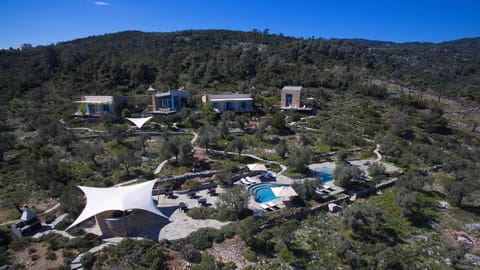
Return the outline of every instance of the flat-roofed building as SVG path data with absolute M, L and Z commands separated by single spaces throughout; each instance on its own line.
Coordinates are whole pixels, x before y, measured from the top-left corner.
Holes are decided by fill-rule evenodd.
M 215 111 L 220 112 L 228 111 L 239 112 L 254 112 L 253 97 L 249 94 L 206 94 L 202 96 L 202 102 L 211 104 Z
M 153 109 L 152 113 L 160 113 L 167 114 L 174 113 L 179 111 L 186 105 L 189 95 L 189 91 L 184 89 L 175 90 L 161 93 L 156 93 L 152 94 L 152 105 Z M 148 89 L 149 92 L 152 92 L 152 89 Z
M 127 98 L 119 96 L 82 96 L 80 101 L 76 101 L 73 103 L 81 104 L 80 108 L 80 112 L 76 113 L 85 116 L 100 116 L 104 114 L 111 114 L 120 115 L 123 108 L 127 107 Z
M 285 86 L 281 91 L 281 108 L 284 109 L 294 109 L 301 108 L 301 103 L 303 86 Z

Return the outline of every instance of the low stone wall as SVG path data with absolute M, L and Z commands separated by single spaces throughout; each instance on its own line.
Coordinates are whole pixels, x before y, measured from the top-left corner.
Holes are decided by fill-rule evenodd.
M 210 177 L 221 171 L 219 170 L 208 170 L 210 171 L 206 171 L 191 173 L 187 173 L 180 175 L 172 176 L 174 177 L 160 178 L 156 179 L 156 182 L 161 184 L 166 182 L 173 181 L 184 181 L 189 179 Z M 162 189 L 155 189 L 151 191 L 153 196 L 165 194 L 166 190 Z M 188 192 L 188 189 L 187 191 L 184 192 Z
M 393 186 L 398 179 L 399 178 L 393 178 L 376 185 L 373 187 L 367 188 L 357 192 L 350 196 L 348 195 L 344 195 L 343 197 L 329 201 L 319 205 L 310 208 L 310 213 L 315 213 L 319 211 L 327 210 L 328 212 L 328 205 L 332 203 L 340 205 L 346 202 L 350 202 L 356 199 L 357 198 L 367 197 L 378 192 L 380 190 L 389 187 Z

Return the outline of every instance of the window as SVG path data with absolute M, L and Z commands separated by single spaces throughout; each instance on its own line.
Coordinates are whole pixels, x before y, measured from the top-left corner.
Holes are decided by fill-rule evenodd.
M 235 110 L 235 106 L 234 102 L 227 102 L 226 105 L 226 109 L 229 110 Z
M 292 106 L 292 102 L 293 98 L 292 94 L 286 94 L 285 97 L 285 105 L 286 107 L 290 107 Z
M 248 109 L 248 103 L 246 102 L 241 102 L 240 104 L 240 108 L 241 110 L 245 110 Z

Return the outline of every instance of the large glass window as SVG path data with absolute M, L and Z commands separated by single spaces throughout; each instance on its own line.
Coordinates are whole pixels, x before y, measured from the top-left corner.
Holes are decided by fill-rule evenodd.
M 226 109 L 229 110 L 235 110 L 235 106 L 234 102 L 227 102 L 226 105 Z
M 285 105 L 286 107 L 290 107 L 292 106 L 292 102 L 293 98 L 292 94 L 286 94 L 285 97 L 285 101 L 286 99 Z

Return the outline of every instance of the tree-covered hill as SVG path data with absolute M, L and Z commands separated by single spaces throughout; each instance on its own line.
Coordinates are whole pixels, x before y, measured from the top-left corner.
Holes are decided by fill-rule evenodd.
M 219 30 L 203 30 L 166 33 L 148 33 L 133 31 L 90 37 L 48 46 L 40 46 L 27 51 L 9 50 L 0 50 L 0 93 L 2 105 L 29 92 L 38 92 L 54 88 L 64 97 L 70 99 L 81 94 L 134 93 L 151 84 L 160 89 L 188 86 L 194 90 L 205 91 L 209 88 L 227 88 L 233 91 L 245 91 L 253 86 L 260 88 L 278 88 L 288 84 L 298 84 L 308 87 L 319 87 L 346 90 L 357 84 L 377 80 L 394 83 L 417 90 L 455 97 L 480 100 L 478 88 L 480 84 L 480 39 L 473 38 L 435 44 L 429 43 L 411 43 L 399 44 L 388 42 L 362 40 L 322 39 L 301 39 L 269 34 L 265 31 L 243 32 Z

